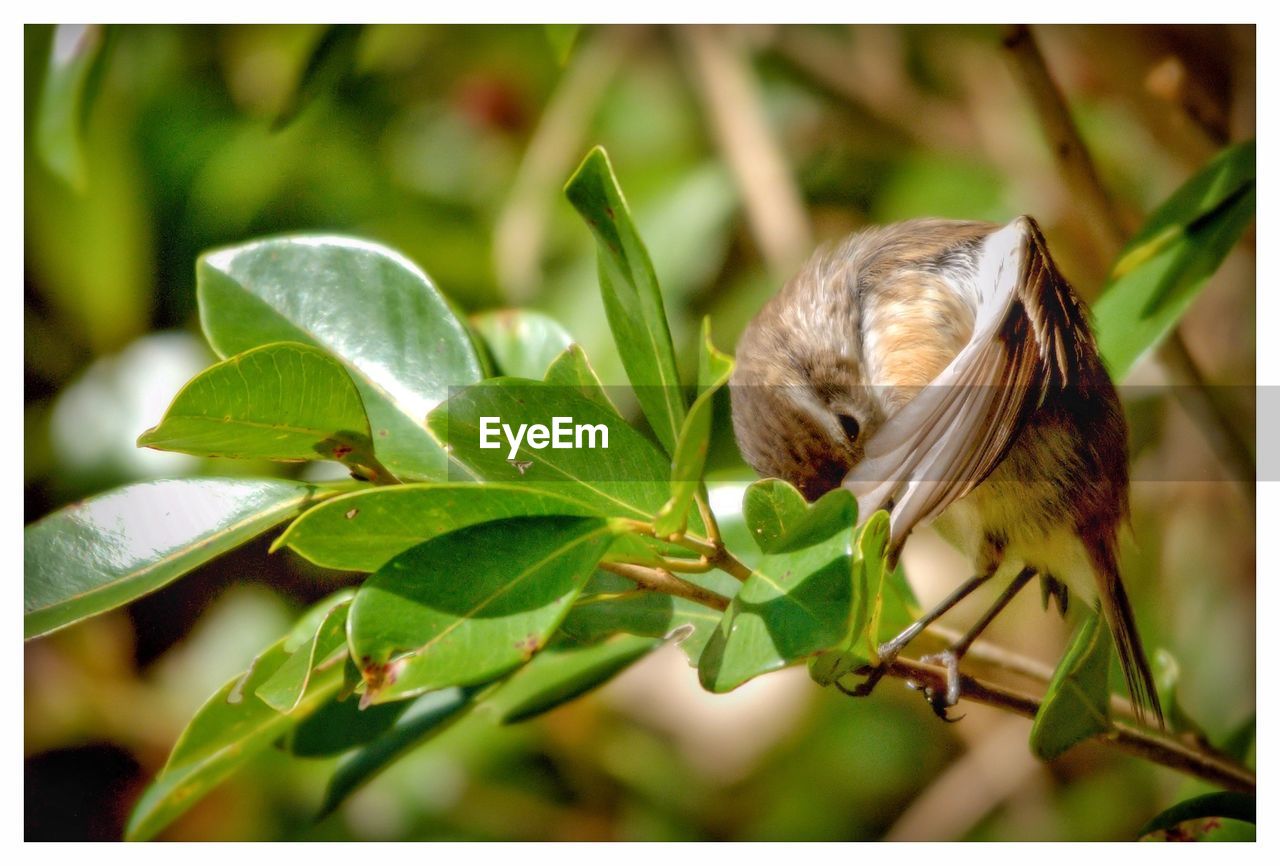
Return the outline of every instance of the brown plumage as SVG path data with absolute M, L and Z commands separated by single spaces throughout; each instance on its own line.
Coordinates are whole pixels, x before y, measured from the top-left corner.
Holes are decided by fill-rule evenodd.
M 975 563 L 975 585 L 989 577 L 1036 573 L 1054 594 L 1097 595 L 1112 632 L 1137 713 L 1162 718 L 1152 677 L 1117 566 L 1117 532 L 1127 516 L 1128 485 L 1125 422 L 1115 390 L 1099 358 L 1085 308 L 1054 264 L 1036 222 L 1024 216 L 1005 227 L 987 223 L 919 219 L 859 233 L 814 257 L 752 321 L 740 341 L 731 385 L 735 431 L 743 455 L 761 474 L 787 479 L 812 500 L 843 483 L 857 495 L 863 517 L 882 507 L 891 510 L 891 554 L 895 559 L 913 526 L 930 520 Z M 953 670 L 975 632 L 946 661 Z M 890 657 L 919 630 L 885 646 Z

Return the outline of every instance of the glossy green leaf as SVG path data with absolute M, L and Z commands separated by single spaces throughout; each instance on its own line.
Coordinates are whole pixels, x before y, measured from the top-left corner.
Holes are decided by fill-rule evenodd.
M 711 342 L 710 318 L 703 318 L 702 343 L 699 361 L 698 384 L 699 392 L 683 423 L 672 461 L 671 484 L 671 497 L 659 511 L 654 522 L 655 529 L 660 536 L 684 531 L 688 513 L 701 482 L 711 434 L 714 395 L 727 383 L 733 369 L 733 359 L 717 350 Z
M 597 242 L 600 280 L 606 314 L 625 369 L 646 417 L 668 453 L 674 453 L 686 412 L 674 351 L 660 291 L 651 260 L 635 226 L 604 149 L 593 148 L 565 187 L 566 196 L 589 226 Z
M 307 484 L 281 480 L 187 479 L 136 483 L 69 506 L 28 526 L 24 534 L 24 636 L 29 639 L 122 605 L 159 588 L 196 567 L 266 531 L 333 493 Z
M 256 689 L 255 696 L 282 714 L 292 712 L 300 703 L 314 672 L 319 668 L 323 669 L 340 664 L 346 659 L 346 620 L 353 592 L 347 589 L 337 598 L 330 598 L 314 609 L 287 640 L 284 648 L 292 654 L 269 679 Z
M 332 569 L 374 572 L 399 553 L 432 538 L 467 526 L 514 517 L 555 515 L 600 516 L 599 510 L 551 492 L 507 484 L 425 483 L 367 489 L 340 496 L 307 511 L 281 534 L 273 545 L 273 550 L 286 545 L 315 564 Z
M 1108 679 L 1112 650 L 1110 632 L 1096 610 L 1079 628 L 1066 654 L 1057 667 L 1035 719 L 1031 733 L 1031 750 L 1042 760 L 1053 760 L 1080 742 L 1110 729 L 1110 695 Z
M 45 76 L 41 87 L 34 134 L 36 152 L 47 168 L 74 189 L 83 190 L 87 183 L 86 157 L 84 152 L 83 133 L 107 51 L 109 27 L 99 24 L 59 24 L 54 30 Z
M 372 243 L 335 236 L 289 236 L 213 251 L 201 257 L 196 271 L 202 326 L 214 349 L 224 358 L 269 343 L 295 340 L 320 347 L 345 365 L 360 392 L 370 422 L 375 451 L 383 465 L 402 480 L 443 480 L 447 471 L 447 457 L 425 428 L 426 414 L 448 396 L 449 389 L 478 382 L 483 372 L 469 333 L 422 270 L 397 253 Z
M 343 365 L 316 348 L 299 343 L 276 343 L 250 350 L 212 366 L 191 380 L 175 397 L 160 424 L 143 433 L 137 442 L 140 446 L 205 456 L 292 461 L 334 459 L 361 468 L 366 476 L 375 474 L 369 425 L 359 393 Z
M 1138 833 L 1139 839 L 1149 841 L 1241 841 L 1253 839 L 1254 827 L 1233 827 L 1229 824 L 1256 825 L 1256 797 L 1239 792 L 1214 792 L 1183 801 L 1159 814 L 1145 825 Z
M 570 346 L 550 363 L 543 380 L 547 385 L 570 388 L 617 414 L 617 409 L 609 398 L 597 374 L 582 348 L 576 344 Z
M 350 75 L 355 68 L 358 46 L 364 24 L 336 24 L 327 26 L 309 54 L 307 62 L 289 99 L 276 118 L 274 124 L 275 129 L 279 130 L 295 119 L 300 112 L 319 96 L 333 91 L 342 79 Z
M 490 353 L 500 375 L 540 379 L 545 375 L 550 364 L 560 356 L 574 341 L 557 321 L 545 314 L 533 310 L 510 309 L 485 312 L 471 317 L 472 326 L 478 331 Z
M 381 733 L 340 764 L 329 781 L 318 817 L 323 817 L 331 813 L 354 792 L 401 756 L 447 729 L 449 725 L 463 717 L 472 706 L 475 694 L 484 688 L 455 688 L 426 693 L 413 701 L 399 705 L 405 709 L 390 728 Z M 380 706 L 366 708 L 365 713 L 388 709 Z
M 260 655 L 247 673 L 230 681 L 203 705 L 180 737 L 166 765 L 136 805 L 127 825 L 126 840 L 149 840 L 250 759 L 287 733 L 299 720 L 322 705 L 338 690 L 342 681 L 341 666 L 335 665 L 312 676 L 304 697 L 290 713 L 281 713 L 257 697 L 256 693 L 290 658 L 283 639 Z
M 808 506 L 803 496 L 795 487 L 780 479 L 768 478 L 751 483 L 743 497 L 743 517 L 753 538 L 763 552 L 769 553 L 778 549 L 789 530 L 805 518 Z
M 869 658 L 877 658 L 877 649 L 880 639 L 880 624 L 885 603 L 886 577 L 888 572 L 886 559 L 890 534 L 889 512 L 881 510 L 874 513 L 864 524 L 858 539 L 859 610 L 855 611 L 852 648 L 860 648 L 867 652 Z
M 503 724 L 513 724 L 533 718 L 596 689 L 661 645 L 662 640 L 628 635 L 619 635 L 589 646 L 566 643 L 554 645 L 538 655 L 479 705 L 494 712 Z
M 373 741 L 391 729 L 414 702 L 398 702 L 360 708 L 359 696 L 349 695 L 344 696 L 340 693 L 299 723 L 288 735 L 282 744 L 291 754 L 301 757 L 328 757 L 338 755 Z
M 851 529 L 857 524 L 856 499 L 842 487 L 830 491 L 810 506 L 796 488 L 781 479 L 768 478 L 755 482 L 746 489 L 743 501 L 743 517 L 751 536 L 765 553 L 778 553 L 805 547 L 825 539 L 840 528 Z
M 827 537 L 803 547 L 765 555 L 728 608 L 699 660 L 699 677 L 703 687 L 712 692 L 726 692 L 759 675 L 782 668 L 793 661 L 824 651 L 838 644 L 848 633 L 852 604 L 852 521 L 831 520 Z M 851 506 L 846 506 L 844 514 L 851 514 Z
M 654 592 L 637 592 L 629 581 L 611 573 L 597 572 L 577 600 L 559 630 L 580 643 L 591 644 L 618 634 L 675 640 L 689 659 L 691 665 L 696 666 L 703 650 L 722 618 L 720 612 L 685 599 Z
M 1151 217 L 1123 251 L 1094 310 L 1098 344 L 1105 363 L 1114 379 L 1122 379 L 1137 361 L 1170 332 L 1253 220 L 1256 207 L 1256 143 L 1250 141 L 1228 147 L 1172 195 Z
M 839 646 L 812 659 L 809 664 L 809 672 L 812 679 L 822 685 L 827 686 L 871 662 L 878 657 L 878 645 L 887 636 L 883 634 L 882 614 L 886 606 L 886 597 L 893 598 L 897 593 L 893 586 L 886 587 L 886 554 L 889 536 L 888 512 L 878 510 L 863 524 L 855 548 L 852 607 L 848 632 Z M 893 634 L 911 621 L 894 625 Z
M 428 424 L 440 440 L 448 444 L 452 456 L 486 482 L 496 482 L 550 491 L 583 503 L 606 515 L 649 521 L 667 499 L 669 462 L 647 438 L 599 403 L 572 390 L 526 379 L 498 378 L 476 385 L 452 396 L 446 405 L 431 413 Z M 481 418 L 497 418 L 515 430 L 522 424 L 550 426 L 554 417 L 571 418 L 575 425 L 606 426 L 608 447 L 601 447 L 605 437 L 597 435 L 595 448 L 531 448 L 525 439 L 516 451 L 514 466 L 506 439 L 499 434 L 490 440 L 500 447 L 481 448 Z M 694 514 L 695 529 L 703 525 Z
M 364 673 L 366 702 L 385 702 L 451 686 L 487 682 L 526 662 L 542 648 L 614 539 L 613 530 L 603 519 L 555 516 L 518 518 L 468 527 L 431 539 L 395 557 L 362 585 L 351 608 L 349 631 L 352 654 Z

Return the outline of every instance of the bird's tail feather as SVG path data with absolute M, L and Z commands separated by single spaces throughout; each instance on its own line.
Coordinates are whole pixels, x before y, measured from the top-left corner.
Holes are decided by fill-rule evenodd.
M 1152 716 L 1159 727 L 1164 728 L 1164 719 L 1153 675 L 1137 627 L 1133 610 L 1119 573 L 1114 541 L 1100 539 L 1087 545 L 1093 561 L 1103 611 L 1117 649 L 1133 707 L 1139 719 L 1145 721 Z

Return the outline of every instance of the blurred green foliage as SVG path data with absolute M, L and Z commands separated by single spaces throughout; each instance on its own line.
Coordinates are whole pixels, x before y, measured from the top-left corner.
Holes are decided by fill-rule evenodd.
M 772 272 L 748 217 L 750 193 L 721 151 L 684 31 L 674 28 L 369 26 L 350 31 L 314 26 L 130 26 L 80 34 L 25 28 L 24 494 L 27 520 L 115 484 L 158 476 L 296 473 L 294 469 L 136 453 L 134 439 L 159 420 L 176 387 L 211 361 L 196 339 L 194 261 L 206 249 L 291 230 L 339 231 L 383 242 L 407 254 L 466 313 L 519 304 L 552 314 L 585 349 L 606 385 L 625 381 L 599 298 L 594 243 L 559 190 L 588 144 L 607 146 L 654 264 L 684 381 L 694 381 L 701 316 L 712 315 L 715 344 L 731 349 L 744 324 L 788 274 Z M 705 696 L 675 649 L 606 690 L 527 725 L 504 726 L 480 713 L 444 731 L 317 824 L 312 821 L 336 758 L 269 759 L 216 791 L 168 832 L 171 838 L 858 839 L 932 834 L 970 839 L 1131 838 L 1158 811 L 1207 788 L 1137 761 L 1083 746 L 1048 767 L 1025 763 L 1027 725 L 981 766 L 1005 720 L 974 710 L 961 726 L 940 726 L 917 696 L 884 687 L 873 701 L 849 701 L 790 669 L 726 697 Z M 1025 211 L 1038 217 L 1064 269 L 1085 297 L 1095 298 L 1111 263 L 1098 253 L 1005 66 L 991 27 L 826 27 L 717 29 L 741 61 L 820 242 L 870 223 L 927 215 L 1005 220 Z M 150 598 L 25 647 L 26 838 L 120 838 L 127 813 L 200 703 L 342 580 L 289 553 L 266 557 L 265 542 L 231 554 Z M 1038 32 L 1116 203 L 1133 228 L 1221 147 L 1253 136 L 1253 28 L 1042 28 Z M 1251 719 L 1255 702 L 1253 514 L 1229 483 L 1139 483 L 1125 568 L 1144 635 L 1182 661 L 1178 700 L 1218 743 Z M 1214 383 L 1254 383 L 1253 243 L 1247 235 L 1184 320 L 1186 336 Z M 1198 432 L 1168 400 L 1130 409 L 1137 465 L 1215 465 Z M 1049 660 L 1067 641 L 1031 603 L 998 624 L 996 638 Z M 720 394 L 708 465 L 737 495 L 749 475 L 735 454 Z M 952 771 L 970 773 L 963 804 L 935 796 Z M 1169 63 L 1184 74 L 1166 87 Z

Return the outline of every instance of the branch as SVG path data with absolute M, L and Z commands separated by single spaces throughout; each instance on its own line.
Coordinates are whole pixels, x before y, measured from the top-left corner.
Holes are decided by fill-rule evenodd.
M 1005 32 L 1003 42 L 1020 84 L 1035 108 L 1064 185 L 1071 190 L 1107 259 L 1113 261 L 1125 242 L 1129 233 L 1107 192 L 1031 31 L 1027 25 L 1010 25 Z M 1180 330 L 1174 330 L 1157 351 L 1157 360 L 1175 388 L 1182 406 L 1198 423 L 1223 464 L 1239 483 L 1251 503 L 1256 495 L 1254 484 L 1256 468 L 1252 452 L 1243 436 L 1230 421 L 1230 410 L 1218 400 L 1191 355 Z
M 1092 739 L 1150 761 L 1233 790 L 1255 793 L 1256 788 L 1255 772 L 1202 744 L 1183 741 L 1172 734 L 1145 729 L 1130 718 L 1112 718 L 1110 730 Z M 641 589 L 681 597 L 718 611 L 726 611 L 731 599 L 660 569 L 629 563 L 601 563 L 601 568 L 631 580 Z M 1000 708 L 1018 715 L 1034 719 L 1040 708 L 1040 700 L 1028 694 L 961 673 L 959 698 Z M 970 648 L 969 657 L 1042 682 L 1048 681 L 1053 672 L 1042 663 L 980 640 Z M 945 668 L 900 656 L 889 665 L 885 675 L 941 690 L 945 688 L 946 674 Z M 925 631 L 936 639 L 949 642 L 955 635 L 949 630 L 936 625 Z M 1112 710 L 1128 714 L 1129 706 L 1117 696 L 1112 696 Z M 864 666 L 853 673 L 864 677 L 872 672 L 871 666 Z
M 1254 772 L 1217 752 L 1183 742 L 1171 734 L 1149 730 L 1127 720 L 1113 720 L 1109 731 L 1092 739 L 1144 759 L 1199 778 L 1225 788 L 1252 794 L 1256 792 L 1256 776 Z M 962 674 L 960 678 L 960 699 L 993 706 L 1034 720 L 1041 702 L 1033 696 Z M 886 675 L 941 690 L 945 688 L 946 672 L 942 667 L 900 657 L 889 665 Z M 868 675 L 872 669 L 868 666 L 854 672 L 859 675 Z
M 642 589 L 683 598 L 719 611 L 727 609 L 730 600 L 720 594 L 683 579 L 665 570 L 646 567 L 629 563 L 617 563 L 607 562 L 599 564 L 601 569 L 619 575 L 632 581 Z

